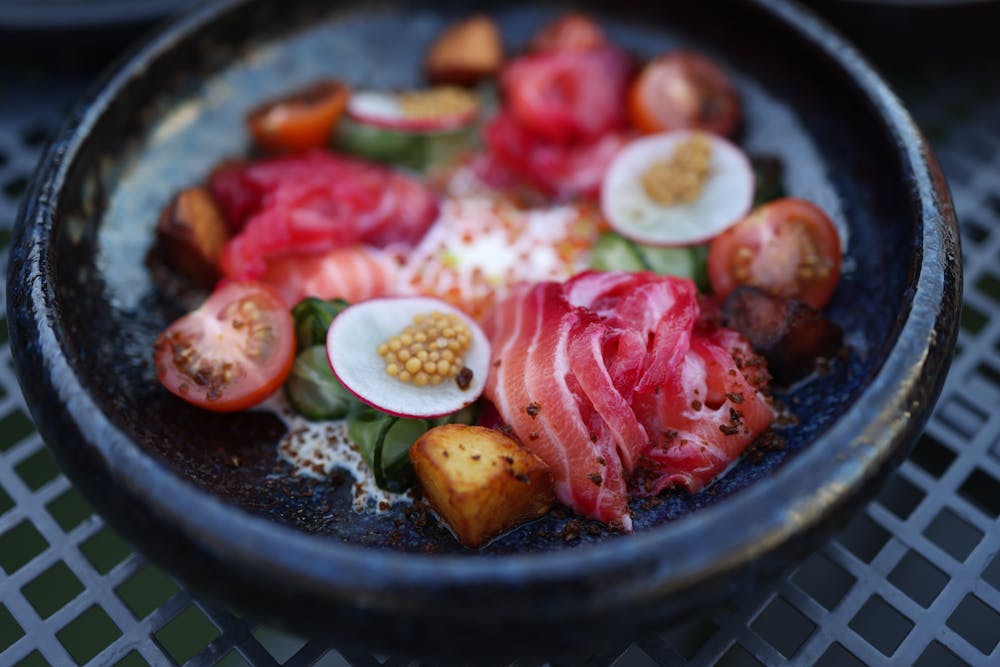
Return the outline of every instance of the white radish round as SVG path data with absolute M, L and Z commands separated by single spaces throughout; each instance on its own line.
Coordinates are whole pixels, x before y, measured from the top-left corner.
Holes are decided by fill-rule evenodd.
M 467 110 L 456 111 L 430 117 L 425 116 L 411 117 L 404 110 L 399 93 L 376 91 L 358 91 L 351 94 L 346 109 L 348 116 L 357 122 L 378 127 L 403 131 L 424 132 L 451 130 L 468 126 L 476 120 L 479 110 L 478 103 Z
M 745 216 L 752 206 L 755 183 L 754 172 L 746 155 L 735 145 L 715 135 L 688 130 L 680 130 L 643 137 L 632 141 L 619 152 L 609 167 L 602 182 L 601 199 L 602 210 L 610 225 L 619 233 L 639 243 L 662 246 L 678 246 L 699 244 L 710 240 Z M 647 193 L 642 181 L 643 174 L 654 165 L 669 160 L 680 146 L 692 138 L 697 132 L 710 144 L 710 164 L 708 174 L 696 199 L 690 203 L 660 204 Z
M 418 418 L 440 417 L 457 411 L 473 403 L 483 392 L 489 370 L 490 344 L 480 327 L 460 310 L 438 299 L 427 297 L 387 297 L 362 301 L 343 310 L 333 321 L 327 333 L 327 355 L 333 373 L 346 389 L 363 402 L 379 410 L 399 417 Z M 386 363 L 377 350 L 378 346 L 411 325 L 415 315 L 428 315 L 434 311 L 459 316 L 472 332 L 471 346 L 463 357 L 463 365 L 473 372 L 467 387 L 462 389 L 454 378 L 435 385 L 419 386 L 389 375 L 386 370 Z

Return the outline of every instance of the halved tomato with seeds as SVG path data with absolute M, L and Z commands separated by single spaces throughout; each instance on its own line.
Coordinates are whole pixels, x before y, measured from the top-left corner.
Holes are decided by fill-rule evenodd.
M 277 152 L 293 152 L 322 147 L 329 142 L 333 128 L 347 105 L 350 92 L 346 85 L 336 80 L 321 80 L 281 98 L 271 100 L 254 109 L 247 117 L 247 125 L 256 143 L 267 150 Z
M 283 384 L 294 363 L 295 339 L 292 318 L 283 301 L 269 288 L 260 284 L 232 282 L 216 290 L 202 306 L 171 324 L 154 342 L 154 362 L 160 382 L 171 392 L 194 405 L 216 411 L 239 411 L 263 401 Z
M 693 52 L 675 51 L 661 56 L 648 63 L 630 87 L 628 103 L 630 117 L 634 126 L 643 133 L 654 133 L 683 129 L 698 129 L 726 136 L 732 135 L 738 126 L 742 115 L 739 97 L 727 74 L 709 58 Z
M 783 198 L 760 207 L 715 238 L 711 243 L 708 260 L 708 271 L 713 290 L 719 299 L 723 299 L 739 285 L 752 285 L 783 297 L 802 301 L 819 310 L 824 308 L 832 296 L 840 276 L 842 250 L 838 232 L 830 218 L 814 204 L 802 199 Z

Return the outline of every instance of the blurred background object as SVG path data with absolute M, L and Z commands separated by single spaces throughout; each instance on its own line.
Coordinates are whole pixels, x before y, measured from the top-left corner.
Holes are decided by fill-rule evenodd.
M 192 0 L 0 0 L 0 48 L 4 51 L 18 51 L 35 56 L 46 53 L 84 50 L 111 54 L 135 39 L 142 30 L 169 15 L 193 4 Z
M 909 63 L 917 68 L 928 58 L 969 58 L 979 54 L 1000 53 L 1000 0 L 802 0 L 827 19 L 866 52 L 883 59 Z

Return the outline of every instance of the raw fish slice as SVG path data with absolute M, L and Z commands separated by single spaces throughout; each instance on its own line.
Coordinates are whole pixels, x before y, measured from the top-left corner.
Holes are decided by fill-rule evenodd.
M 244 166 L 230 166 L 216 174 L 213 180 L 213 191 L 228 216 L 245 218 L 229 221 L 241 231 L 224 246 L 220 258 L 220 268 L 227 277 L 239 279 L 257 279 L 266 271 L 268 264 L 286 257 L 320 252 L 361 243 L 383 248 L 391 246 L 410 247 L 416 244 L 437 217 L 437 203 L 430 191 L 413 179 L 385 167 L 317 150 L 299 156 L 278 158 Z
M 620 460 L 608 432 L 594 432 L 590 427 L 604 422 L 595 422 L 596 411 L 581 393 L 570 389 L 572 374 L 569 356 L 569 343 L 579 331 L 582 315 L 578 310 L 569 308 L 560 285 L 549 283 L 537 287 L 535 302 L 543 315 L 539 320 L 539 330 L 528 350 L 525 383 L 532 391 L 536 408 L 534 419 L 545 425 L 545 432 L 552 435 L 552 441 L 537 445 L 546 450 L 561 450 L 560 457 L 569 460 L 569 477 L 565 480 L 571 494 L 570 506 L 580 513 L 608 523 L 620 522 L 627 531 L 631 529 L 631 520 L 627 513 L 628 497 Z M 546 454 L 539 454 L 529 429 L 525 444 L 546 461 Z M 515 426 L 515 433 L 524 438 Z
M 656 395 L 641 401 L 640 416 L 648 429 L 662 435 L 653 443 L 644 462 L 639 492 L 652 495 L 669 486 L 680 486 L 695 494 L 727 468 L 774 420 L 773 409 L 742 372 L 732 353 L 723 344 L 732 343 L 731 332 L 721 331 L 719 335 L 693 338 L 678 375 Z M 737 356 L 751 352 L 736 350 Z M 752 368 L 749 355 L 745 361 Z
M 615 336 L 615 331 L 603 323 L 592 323 L 570 340 L 568 353 L 571 369 L 584 395 L 608 428 L 608 437 L 615 443 L 616 453 L 625 471 L 630 473 L 642 452 L 646 449 L 649 439 L 644 427 L 640 424 L 627 398 L 620 393 L 605 363 L 604 352 L 606 340 L 609 336 Z M 599 442 L 606 440 L 599 436 Z
M 499 362 L 487 385 L 486 394 L 522 442 L 551 466 L 559 499 L 582 514 L 610 523 L 617 522 L 628 530 L 632 525 L 627 513 L 627 495 L 619 457 L 603 421 L 579 390 L 570 366 L 569 344 L 583 320 L 583 314 L 570 306 L 563 294 L 563 287 L 556 283 L 540 283 L 529 289 L 521 289 L 499 305 L 494 317 L 493 346 Z M 605 427 L 603 433 L 594 432 L 590 426 Z
M 260 280 L 274 287 L 290 307 L 305 297 L 310 296 L 326 299 L 341 298 L 351 303 L 388 294 L 393 286 L 399 269 L 397 262 L 390 254 L 367 246 L 355 245 L 326 252 L 322 254 L 288 257 L 272 262 Z

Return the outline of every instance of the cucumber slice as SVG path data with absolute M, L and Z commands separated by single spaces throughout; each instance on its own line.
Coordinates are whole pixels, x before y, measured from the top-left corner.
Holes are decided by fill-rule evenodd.
M 334 141 L 335 147 L 340 151 L 377 162 L 397 165 L 420 171 L 424 171 L 446 165 L 464 150 L 474 145 L 476 135 L 474 127 L 463 127 L 455 129 L 436 131 L 416 131 L 395 129 L 368 124 L 348 118 L 342 118 L 338 125 Z
M 408 451 L 411 446 L 431 426 L 426 419 L 406 419 L 392 416 L 370 408 L 365 408 L 352 417 L 348 425 L 348 436 L 357 447 L 364 461 L 373 472 L 378 486 L 391 490 L 401 490 L 405 485 L 405 473 L 409 467 Z
M 707 268 L 708 245 L 677 247 L 661 247 L 636 243 L 613 232 L 607 232 L 601 236 L 592 248 L 589 264 L 590 268 L 603 271 L 651 271 L 663 275 L 669 275 L 692 279 L 701 291 L 707 292 L 709 288 Z
M 314 345 L 321 345 L 325 343 L 327 331 L 331 322 L 348 304 L 345 300 L 341 299 L 324 300 L 313 297 L 307 297 L 294 306 L 291 311 L 295 326 L 297 349 L 300 352 Z
M 290 404 L 298 413 L 311 420 L 344 419 L 359 402 L 348 392 L 332 373 L 327 357 L 325 345 L 314 345 L 305 349 L 297 356 L 292 370 L 285 384 L 285 390 Z
M 701 291 L 708 292 L 709 286 L 707 268 L 708 244 L 703 245 L 682 247 L 661 247 L 635 244 L 636 251 L 642 259 L 647 268 L 662 275 L 670 275 L 692 279 Z
M 591 250 L 589 265 L 592 269 L 603 271 L 641 271 L 649 268 L 638 251 L 636 244 L 613 232 L 608 232 L 601 235 Z

